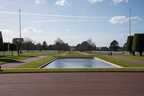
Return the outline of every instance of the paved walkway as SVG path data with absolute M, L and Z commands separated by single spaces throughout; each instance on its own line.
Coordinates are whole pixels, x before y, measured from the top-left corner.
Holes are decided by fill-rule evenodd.
M 144 65 L 144 60 L 133 59 L 131 58 L 123 57 L 114 55 L 112 56 L 108 56 L 109 57 L 122 60 L 125 61 L 126 61 L 138 64 L 143 65 Z M 108 55 L 104 55 L 106 56 Z
M 0 65 L 2 69 L 14 68 L 15 67 L 28 63 L 45 57 L 47 56 L 37 56 L 35 57 L 34 57 L 26 59 L 16 61 L 8 63 L 7 63 Z
M 69 52 L 70 51 L 66 52 L 63 54 L 61 55 L 67 55 Z
M 85 73 L 31 73 L 11 74 L 0 74 L 0 79 L 1 77 L 0 84 L 0 96 L 144 96 L 144 73 L 139 73 L 131 72 L 133 73 L 125 72 L 92 72 L 88 73 L 84 72 Z

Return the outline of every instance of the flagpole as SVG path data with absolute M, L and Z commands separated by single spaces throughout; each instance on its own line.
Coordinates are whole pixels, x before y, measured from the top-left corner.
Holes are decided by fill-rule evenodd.
M 129 10 L 129 36 L 131 36 L 131 7 Z
M 18 56 L 21 52 L 22 54 L 21 49 L 21 41 L 22 43 L 21 38 L 21 10 L 19 8 L 19 47 L 18 51 L 19 49 Z
M 20 37 L 21 39 L 21 10 L 19 8 L 19 27 Z

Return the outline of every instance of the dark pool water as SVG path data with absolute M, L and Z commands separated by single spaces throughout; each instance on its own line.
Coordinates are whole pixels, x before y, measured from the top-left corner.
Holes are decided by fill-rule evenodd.
M 96 59 L 56 59 L 56 60 L 52 62 L 43 68 L 117 68 L 109 64 Z

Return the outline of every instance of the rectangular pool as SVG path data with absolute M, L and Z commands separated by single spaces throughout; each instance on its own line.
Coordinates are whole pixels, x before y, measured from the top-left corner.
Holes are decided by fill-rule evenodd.
M 45 68 L 116 68 L 116 67 L 109 64 L 96 59 L 57 59 L 55 60 L 44 67 Z

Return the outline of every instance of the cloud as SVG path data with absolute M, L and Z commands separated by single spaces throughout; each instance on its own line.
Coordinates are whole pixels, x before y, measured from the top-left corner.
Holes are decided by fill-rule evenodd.
M 8 42 L 12 41 L 13 38 L 16 38 L 16 36 L 20 35 L 16 32 L 12 30 L 8 29 L 3 29 L 1 30 L 0 31 L 2 32 L 3 42 Z
M 44 0 L 35 0 L 35 4 L 45 3 Z
M 94 3 L 98 2 L 102 2 L 104 0 L 89 0 L 89 2 Z
M 121 24 L 127 22 L 128 22 L 128 20 L 130 19 L 126 18 L 126 16 L 117 16 L 113 17 L 108 21 L 113 24 L 119 24 L 117 23 Z
M 2 32 L 2 34 L 6 34 L 9 35 L 13 33 L 13 31 L 8 29 L 3 29 Z
M 59 1 L 55 2 L 55 5 L 64 6 L 68 4 L 66 0 L 57 0 Z
M 128 19 L 135 20 L 134 22 L 140 21 L 140 18 L 138 16 L 134 17 L 127 18 L 126 16 L 114 16 L 116 17 L 112 17 L 109 21 L 110 23 L 115 24 L 121 24 L 126 23 L 130 20 Z
M 127 4 L 128 0 L 113 0 L 114 5 L 116 5 L 122 2 L 126 2 Z
M 26 33 L 41 33 L 43 31 L 39 30 L 38 30 L 32 27 L 27 27 L 21 32 Z

